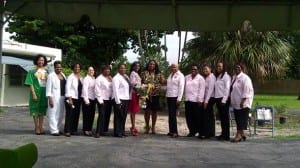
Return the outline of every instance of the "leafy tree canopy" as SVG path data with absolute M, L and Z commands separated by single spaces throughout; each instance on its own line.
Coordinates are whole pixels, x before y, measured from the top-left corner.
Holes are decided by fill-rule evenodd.
M 168 34 L 172 34 L 173 32 L 156 31 L 150 30 L 137 30 L 139 31 L 135 31 L 132 42 L 132 45 L 135 53 L 138 53 L 139 55 L 138 59 L 142 66 L 143 71 L 147 64 L 150 60 L 154 60 L 158 63 L 160 71 L 165 74 L 167 73 L 168 63 L 166 59 L 167 58 L 164 58 L 162 54 L 162 50 L 167 50 L 167 47 L 164 45 L 162 45 L 160 39 L 163 37 L 164 33 Z
M 84 65 L 98 67 L 104 64 L 109 64 L 114 61 L 115 61 L 123 55 L 129 47 L 128 42 L 131 38 L 133 31 L 121 29 L 111 29 L 97 28 L 92 24 L 87 16 L 83 16 L 79 22 L 75 24 L 68 24 L 49 21 L 49 22 L 25 16 L 15 15 L 10 21 L 6 31 L 14 34 L 11 38 L 16 41 L 51 47 L 60 48 L 63 50 L 63 64 L 68 67 L 75 61 L 79 61 Z

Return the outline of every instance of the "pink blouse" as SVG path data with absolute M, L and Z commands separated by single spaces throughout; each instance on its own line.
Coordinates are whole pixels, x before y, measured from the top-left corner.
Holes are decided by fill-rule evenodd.
M 204 100 L 205 82 L 204 78 L 199 74 L 197 74 L 193 79 L 191 74 L 190 74 L 185 77 L 185 101 L 198 102 L 203 102 Z

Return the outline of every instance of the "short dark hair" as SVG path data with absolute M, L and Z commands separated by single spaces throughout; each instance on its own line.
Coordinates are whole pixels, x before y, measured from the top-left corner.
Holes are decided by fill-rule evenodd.
M 199 68 L 200 67 L 196 64 L 191 64 L 190 68 L 191 67 L 197 67 L 198 70 Z
M 121 66 L 124 65 L 126 68 L 126 64 L 124 63 L 120 63 L 118 64 L 118 68 L 119 70 Z
M 61 61 L 56 61 L 54 62 L 54 66 L 55 68 L 58 64 L 62 64 Z
M 34 58 L 33 63 L 35 65 L 37 65 L 38 60 L 41 58 L 45 59 L 44 60 L 44 65 L 42 66 L 47 66 L 47 59 L 45 55 L 39 54 Z
M 234 65 L 239 66 L 240 66 L 242 71 L 245 71 L 245 65 L 241 63 L 237 63 Z
M 211 69 L 212 69 L 211 65 L 209 63 L 205 63 L 204 65 L 203 63 L 203 67 L 207 67 Z
M 76 63 L 73 63 L 71 67 L 73 71 L 75 67 L 77 65 L 79 65 L 81 69 L 81 64 L 78 62 L 74 62 Z
M 108 65 L 103 65 L 101 68 L 102 73 L 105 69 L 110 69 L 111 71 L 111 66 L 107 64 Z

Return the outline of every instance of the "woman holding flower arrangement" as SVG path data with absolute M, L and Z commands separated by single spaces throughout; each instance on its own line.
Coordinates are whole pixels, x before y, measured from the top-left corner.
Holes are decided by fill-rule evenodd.
M 145 125 L 145 133 L 148 134 L 150 130 L 150 124 L 149 126 L 150 116 L 152 116 L 152 124 L 151 131 L 152 129 L 152 134 L 155 134 L 155 128 L 157 117 L 157 111 L 160 110 L 160 101 L 159 103 L 160 98 L 159 93 L 161 85 L 166 82 L 165 81 L 164 76 L 160 73 L 158 65 L 155 60 L 150 60 L 147 65 L 145 71 L 141 74 L 143 89 L 145 91 L 143 96 L 146 102 L 145 115 L 144 115 L 146 127 Z
M 132 135 L 134 136 L 138 136 L 138 131 L 135 126 L 135 115 L 140 111 L 139 100 L 139 96 L 136 90 L 136 89 L 141 87 L 141 80 L 140 76 L 141 72 L 140 64 L 139 62 L 135 62 L 131 65 L 130 74 L 130 82 L 133 87 L 133 89 L 131 92 L 131 100 L 129 104 L 129 108 L 128 110 L 130 113 L 130 117 L 132 126 L 130 129 Z

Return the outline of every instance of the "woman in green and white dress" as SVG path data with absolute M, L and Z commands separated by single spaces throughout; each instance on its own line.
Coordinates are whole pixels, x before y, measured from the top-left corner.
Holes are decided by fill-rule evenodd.
M 30 115 L 33 116 L 34 123 L 35 127 L 35 134 L 40 135 L 40 134 L 44 134 L 43 125 L 43 121 L 44 117 L 46 114 L 47 106 L 48 106 L 47 102 L 46 91 L 46 83 L 48 74 L 48 70 L 46 68 L 47 64 L 47 60 L 45 56 L 43 55 L 37 55 L 37 56 L 33 61 L 35 67 L 28 72 L 26 77 L 25 84 L 25 85 L 30 86 L 30 92 L 29 105 Z

